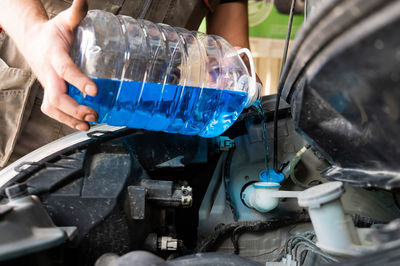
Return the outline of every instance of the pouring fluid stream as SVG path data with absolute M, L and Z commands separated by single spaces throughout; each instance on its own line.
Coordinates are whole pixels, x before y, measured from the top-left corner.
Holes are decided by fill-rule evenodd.
M 262 125 L 263 140 L 264 146 L 265 166 L 266 171 L 266 175 L 267 179 L 266 182 L 270 182 L 272 181 L 271 178 L 269 166 L 269 161 L 268 156 L 269 152 L 268 145 L 268 141 L 266 131 L 266 129 L 265 114 L 262 106 L 260 100 L 256 100 L 253 104 L 253 105 L 257 111 L 261 121 Z

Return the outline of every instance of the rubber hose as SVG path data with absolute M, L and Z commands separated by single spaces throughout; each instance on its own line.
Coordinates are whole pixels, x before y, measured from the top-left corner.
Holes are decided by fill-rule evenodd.
M 277 217 L 273 220 L 261 221 L 241 221 L 217 227 L 212 233 L 202 240 L 196 248 L 196 252 L 204 252 L 211 251 L 217 246 L 220 241 L 232 235 L 235 229 L 239 227 L 241 228 L 240 233 L 245 232 L 260 232 L 264 231 L 273 230 L 286 226 L 310 221 L 308 214 L 304 213 L 293 213 L 292 215 L 288 215 L 284 217 Z

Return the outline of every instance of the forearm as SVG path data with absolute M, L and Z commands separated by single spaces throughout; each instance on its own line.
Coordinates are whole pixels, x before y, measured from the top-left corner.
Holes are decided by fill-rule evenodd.
M 222 37 L 228 41 L 232 45 L 238 47 L 245 48 L 249 48 L 248 29 L 248 20 L 247 1 L 242 1 L 240 2 L 236 2 L 220 4 L 212 14 L 207 17 L 207 34 L 213 34 L 218 35 Z
M 17 44 L 19 49 L 22 49 L 29 41 L 29 33 L 32 28 L 39 24 L 47 21 L 48 19 L 47 14 L 40 0 L 2 0 L 0 3 L 0 25 Z

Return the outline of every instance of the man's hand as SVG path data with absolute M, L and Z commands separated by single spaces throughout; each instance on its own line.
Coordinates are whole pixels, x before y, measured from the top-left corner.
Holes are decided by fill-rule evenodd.
M 73 62 L 69 54 L 74 38 L 74 29 L 84 17 L 87 11 L 87 4 L 85 0 L 75 0 L 70 8 L 62 12 L 57 16 L 48 21 L 47 15 L 40 0 L 2 0 L 0 3 L 0 24 L 14 41 L 21 52 L 27 60 L 33 71 L 44 88 L 44 97 L 41 110 L 47 115 L 73 128 L 80 130 L 88 130 L 89 126 L 87 122 L 93 122 L 97 120 L 97 115 L 94 110 L 86 106 L 80 105 L 67 94 L 66 82 L 70 83 L 86 94 L 93 96 L 97 95 L 97 88 L 95 83 L 78 69 Z
M 67 94 L 66 81 L 88 95 L 95 96 L 97 92 L 96 84 L 80 71 L 75 65 L 70 57 L 69 53 L 74 39 L 74 29 L 84 17 L 87 11 L 87 5 L 85 0 L 75 0 L 70 8 L 62 12 L 52 19 L 34 26 L 29 32 L 22 47 L 22 52 L 44 88 L 44 97 L 41 109 L 43 113 L 71 127 L 81 130 L 88 130 L 89 128 L 87 121 L 93 122 L 97 120 L 97 115 L 95 111 L 88 107 L 80 105 Z

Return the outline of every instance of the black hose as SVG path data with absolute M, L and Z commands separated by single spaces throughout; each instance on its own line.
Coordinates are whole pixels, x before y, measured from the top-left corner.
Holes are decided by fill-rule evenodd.
M 278 121 L 278 116 L 279 104 L 283 88 L 283 84 L 282 86 L 280 81 L 279 84 L 277 93 L 274 116 L 274 125 L 273 146 L 273 166 L 276 172 L 277 170 L 278 172 L 278 162 L 277 157 L 278 151 L 278 132 L 277 134 L 278 128 Z M 289 18 L 288 27 L 285 44 L 285 47 L 283 55 L 280 76 L 280 80 L 281 80 L 286 61 L 291 32 L 293 17 L 296 1 L 297 0 L 292 0 L 292 4 L 291 6 Z
M 223 253 L 212 252 L 208 253 L 199 253 L 192 255 L 184 256 L 167 262 L 169 265 L 178 266 L 246 266 L 261 266 L 262 264 L 256 262 L 236 255 Z
M 232 239 L 236 241 L 241 233 L 246 232 L 259 232 L 277 229 L 283 227 L 299 223 L 309 222 L 310 220 L 308 214 L 304 213 L 296 213 L 283 217 L 277 217 L 272 220 L 262 221 L 241 221 L 225 225 L 223 224 L 216 228 L 208 237 L 204 238 L 196 248 L 196 252 L 205 252 L 212 251 L 216 248 L 217 244 L 224 239 L 228 237 L 233 235 Z M 238 245 L 236 245 L 235 249 L 238 249 Z
M 290 38 L 293 20 L 294 11 L 296 4 L 296 0 L 292 0 L 289 17 L 288 26 L 286 37 L 284 50 L 283 54 L 281 67 L 280 76 L 281 78 L 283 71 L 283 69 L 285 65 L 287 57 L 288 49 Z

